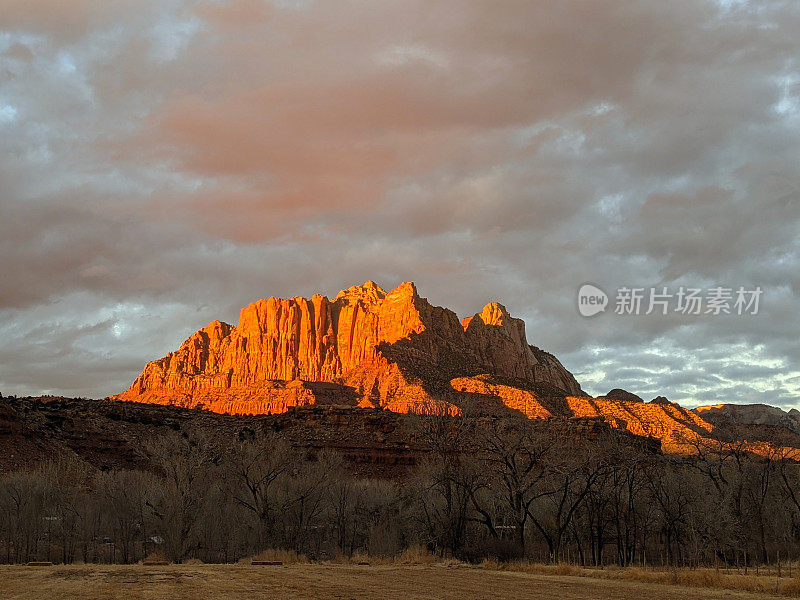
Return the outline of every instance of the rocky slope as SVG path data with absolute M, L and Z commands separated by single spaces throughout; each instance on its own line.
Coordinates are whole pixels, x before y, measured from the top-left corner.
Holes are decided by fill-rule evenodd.
M 52 460 L 76 461 L 100 470 L 153 468 L 149 451 L 154 446 L 172 443 L 175 435 L 204 440 L 220 448 L 228 448 L 237 440 L 251 439 L 266 432 L 281 432 L 296 453 L 311 457 L 322 450 L 333 450 L 343 457 L 353 474 L 370 478 L 402 478 L 431 451 L 426 428 L 413 416 L 385 410 L 325 405 L 298 406 L 278 414 L 248 415 L 230 415 L 163 405 L 115 402 L 57 397 L 17 398 L 0 396 L 0 475 L 8 471 L 29 469 Z M 579 438 L 606 441 L 657 454 L 660 445 L 654 440 L 646 440 L 608 426 L 600 419 L 574 419 L 559 423 L 563 430 Z M 475 426 L 480 428 L 490 416 L 476 421 Z
M 589 398 L 569 371 L 554 356 L 527 343 L 524 321 L 511 317 L 503 305 L 489 302 L 479 314 L 460 320 L 453 311 L 432 305 L 419 295 L 413 283 L 404 283 L 389 293 L 370 281 L 340 292 L 333 301 L 323 297 L 260 300 L 242 309 L 237 326 L 215 321 L 188 338 L 178 350 L 148 364 L 129 389 L 112 399 L 207 409 L 214 412 L 237 414 L 278 414 L 293 407 L 317 404 L 386 409 L 398 413 L 410 412 L 489 415 L 517 413 L 532 418 L 599 418 L 616 428 L 659 439 L 666 451 L 688 451 L 698 436 L 708 436 L 714 427 L 696 414 L 664 400 L 647 403 L 623 390 L 614 390 L 605 398 Z
M 787 412 L 779 408 L 763 404 L 750 404 L 746 405 L 728 404 L 721 404 L 698 407 L 693 411 L 705 420 L 715 424 L 760 425 L 783 427 L 795 433 L 800 434 L 800 411 L 793 409 Z
M 612 427 L 623 428 L 637 435 L 656 438 L 661 441 L 662 448 L 665 452 L 680 453 L 694 452 L 697 441 L 712 435 L 713 426 L 691 411 L 668 401 L 656 400 L 646 403 L 639 401 L 623 401 L 604 398 L 568 398 L 569 406 L 574 415 L 580 417 L 602 416 Z

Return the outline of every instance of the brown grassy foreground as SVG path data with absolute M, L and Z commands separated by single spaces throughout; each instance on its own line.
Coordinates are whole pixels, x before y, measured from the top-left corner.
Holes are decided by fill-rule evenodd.
M 546 575 L 559 575 L 618 581 L 636 582 L 652 584 L 742 592 L 747 592 L 752 598 L 757 594 L 766 594 L 776 596 L 800 597 L 800 577 L 786 577 L 784 568 L 781 575 L 775 567 L 761 569 L 760 574 L 751 569 L 749 575 L 736 570 L 706 568 L 688 569 L 645 569 L 637 567 L 627 567 L 585 568 L 566 564 L 556 565 L 548 565 L 525 563 L 501 563 L 494 561 L 486 561 L 479 568 L 511 572 L 522 572 Z M 702 594 L 698 597 L 710 597 Z
M 723 581 L 687 572 L 673 574 L 620 569 L 592 572 L 571 567 L 531 565 L 515 565 L 499 570 L 490 564 L 472 566 L 452 561 L 424 564 L 404 564 L 397 562 L 364 565 L 344 563 L 295 563 L 276 566 L 182 564 L 150 567 L 139 565 L 77 565 L 44 567 L 0 566 L 0 596 L 5 600 L 71 599 L 78 600 L 112 599 L 117 600 L 178 598 L 182 600 L 285 599 L 320 599 L 351 598 L 385 600 L 396 598 L 423 599 L 535 598 L 539 600 L 560 599 L 599 599 L 641 600 L 648 598 L 672 600 L 751 598 L 756 599 L 776 598 L 773 593 L 746 591 L 750 589 L 769 589 L 770 583 L 753 581 L 726 581 L 729 586 L 741 585 L 741 590 L 719 589 L 713 585 Z M 799 589 L 797 580 L 784 580 L 784 584 L 795 584 L 794 593 Z M 704 585 L 710 587 L 691 587 L 679 584 Z M 792 591 L 786 585 L 783 593 Z

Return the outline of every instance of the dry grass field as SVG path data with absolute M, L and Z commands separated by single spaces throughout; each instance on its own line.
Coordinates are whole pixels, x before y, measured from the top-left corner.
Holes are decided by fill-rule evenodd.
M 81 565 L 36 567 L 30 566 L 0 566 L 0 597 L 4 600 L 116 600 L 143 599 L 161 600 L 308 599 L 449 599 L 458 600 L 504 598 L 567 599 L 599 599 L 640 600 L 655 598 L 665 600 L 775 598 L 772 594 L 713 588 L 691 587 L 618 578 L 555 574 L 541 570 L 496 570 L 488 566 L 476 567 L 454 562 L 427 564 L 374 564 L 370 565 L 297 563 L 274 566 L 188 564 L 160 566 Z

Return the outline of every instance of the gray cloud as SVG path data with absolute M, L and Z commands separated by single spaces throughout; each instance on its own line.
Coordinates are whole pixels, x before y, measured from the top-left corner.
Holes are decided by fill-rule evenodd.
M 784 406 L 800 404 L 798 297 L 800 293 L 800 141 L 800 10 L 794 2 L 601 1 L 595 2 L 412 2 L 366 6 L 347 2 L 100 2 L 7 2 L 0 21 L 0 390 L 6 393 L 58 393 L 102 396 L 126 387 L 146 361 L 176 347 L 187 334 L 215 318 L 236 322 L 239 307 L 261 296 L 330 293 L 370 278 L 389 286 L 411 279 L 430 300 L 467 315 L 496 299 L 527 321 L 530 341 L 557 354 L 591 393 L 622 386 L 645 397 L 663 395 L 687 403 L 763 401 Z M 753 317 L 577 315 L 576 288 L 588 280 L 611 292 L 621 286 L 762 286 L 762 313 Z

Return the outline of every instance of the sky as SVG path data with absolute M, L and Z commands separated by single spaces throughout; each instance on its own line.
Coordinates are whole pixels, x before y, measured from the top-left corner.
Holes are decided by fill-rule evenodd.
M 545 1 L 358 1 L 3 0 L 0 6 L 0 393 L 102 397 L 127 388 L 146 362 L 177 348 L 188 335 L 216 318 L 235 324 L 241 307 L 259 298 L 328 295 L 371 278 L 388 290 L 409 279 L 432 302 L 467 316 L 496 300 L 527 323 L 528 342 L 556 354 L 590 394 L 622 387 L 648 400 L 660 394 L 688 406 L 731 402 L 800 407 L 800 3 L 795 0 Z M 681 313 L 615 314 L 615 295 L 622 288 L 762 289 L 758 314 Z M 577 289 L 589 281 L 610 295 L 608 310 L 588 319 L 577 311 Z

